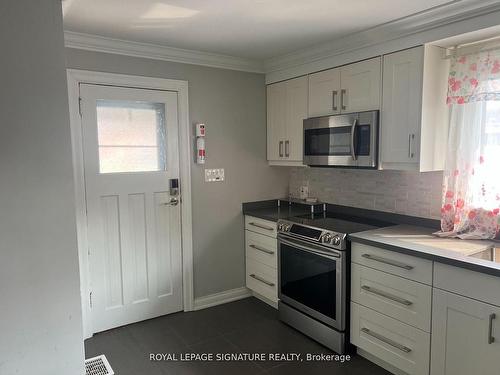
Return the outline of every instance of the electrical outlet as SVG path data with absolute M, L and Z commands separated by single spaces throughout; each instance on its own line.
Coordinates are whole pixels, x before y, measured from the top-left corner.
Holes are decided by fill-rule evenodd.
M 223 167 L 218 169 L 205 169 L 205 182 L 220 182 L 224 181 L 224 171 Z

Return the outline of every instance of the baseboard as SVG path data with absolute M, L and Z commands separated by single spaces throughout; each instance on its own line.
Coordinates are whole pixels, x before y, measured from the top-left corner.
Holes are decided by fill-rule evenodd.
M 241 287 L 205 296 L 199 298 L 195 298 L 194 303 L 194 310 L 199 310 L 222 304 L 238 300 L 249 297 L 252 295 L 249 289 L 245 287 Z

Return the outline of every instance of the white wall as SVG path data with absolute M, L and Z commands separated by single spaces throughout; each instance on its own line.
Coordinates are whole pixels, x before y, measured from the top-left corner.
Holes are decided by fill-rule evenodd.
M 76 236 L 70 137 L 60 0 L 1 0 L 0 6 L 0 279 L 0 374 L 72 375 L 83 374 L 83 346 Z
M 194 267 L 194 293 L 196 298 L 244 286 L 245 282 L 243 219 L 241 209 L 242 202 L 285 197 L 288 189 L 288 168 L 268 167 L 266 159 L 266 107 L 264 75 L 178 63 L 66 48 L 67 68 L 91 70 L 163 78 L 187 80 L 189 85 L 189 113 L 191 123 L 204 122 L 207 127 L 206 145 L 207 149 L 207 163 L 203 166 L 192 164 L 193 245 Z M 225 181 L 218 183 L 204 183 L 204 168 L 225 168 Z

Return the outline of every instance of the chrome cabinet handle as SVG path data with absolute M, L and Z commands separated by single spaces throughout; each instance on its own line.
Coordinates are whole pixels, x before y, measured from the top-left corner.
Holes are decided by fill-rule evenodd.
M 351 127 L 351 156 L 353 160 L 356 160 L 357 158 L 355 151 L 355 146 L 354 142 L 355 136 L 355 130 L 357 122 L 357 118 L 355 118 Z
M 396 261 L 391 260 L 376 256 L 369 254 L 362 254 L 362 257 L 375 261 L 386 264 L 401 268 L 408 270 L 411 270 L 415 267 L 406 264 L 400 263 Z
M 338 91 L 337 90 L 333 90 L 332 93 L 332 109 L 333 111 L 337 111 L 337 107 L 335 103 L 335 99 L 338 93 Z
M 289 146 L 290 142 L 291 141 L 287 140 L 285 142 L 285 156 L 288 157 L 290 156 L 289 151 Z
M 179 202 L 179 199 L 174 197 L 172 197 L 169 202 L 166 202 L 162 204 L 165 206 L 177 206 Z
M 491 344 L 495 342 L 495 338 L 493 335 L 493 321 L 496 317 L 496 314 L 493 313 L 489 315 L 489 319 L 488 334 L 488 344 Z
M 373 294 L 378 295 L 391 300 L 398 303 L 402 304 L 406 306 L 410 306 L 414 303 L 410 301 L 399 297 L 394 295 L 375 288 L 373 288 L 369 286 L 364 285 L 360 287 L 362 289 Z
M 250 244 L 249 247 L 253 248 L 260 251 L 270 255 L 273 255 L 275 252 L 264 248 L 253 244 Z
M 415 136 L 415 134 L 409 134 L 408 137 L 408 156 L 409 158 L 413 158 L 414 156 L 414 154 L 412 150 L 412 141 L 414 140 Z
M 342 110 L 346 110 L 345 102 L 344 101 L 344 97 L 346 94 L 346 89 L 341 89 L 341 108 Z
M 254 274 L 252 274 L 248 275 L 256 280 L 261 282 L 267 285 L 272 287 L 275 286 L 275 283 L 270 282 L 261 277 L 258 276 Z
M 362 328 L 361 331 L 366 334 L 375 338 L 405 353 L 409 353 L 413 350 L 412 349 L 407 347 L 392 340 L 375 332 L 374 332 L 367 328 Z
M 283 141 L 279 141 L 279 156 L 282 157 L 283 157 Z
M 253 222 L 251 222 L 248 224 L 262 229 L 268 230 L 273 232 L 274 228 L 261 224 Z

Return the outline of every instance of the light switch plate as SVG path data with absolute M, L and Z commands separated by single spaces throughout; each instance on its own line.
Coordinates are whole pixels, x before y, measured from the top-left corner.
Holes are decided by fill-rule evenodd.
M 220 182 L 224 181 L 224 171 L 223 167 L 218 169 L 205 169 L 205 182 Z

